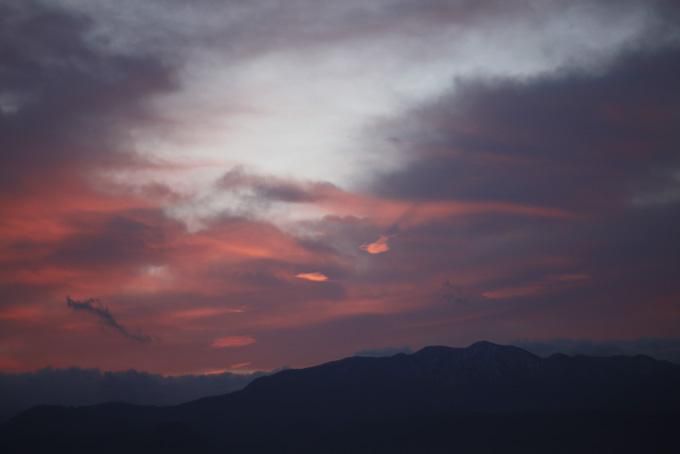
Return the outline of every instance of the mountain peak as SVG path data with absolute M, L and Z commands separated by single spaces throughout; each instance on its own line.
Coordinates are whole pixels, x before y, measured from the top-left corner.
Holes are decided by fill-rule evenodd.
M 57 442 L 77 447 L 87 446 L 90 452 L 116 438 L 122 444 L 142 441 L 164 447 L 180 439 L 182 451 L 195 451 L 206 443 L 230 452 L 275 452 L 276 443 L 298 444 L 318 440 L 321 445 L 300 452 L 327 452 L 325 442 L 340 433 L 357 446 L 382 434 L 389 440 L 412 429 L 416 414 L 423 425 L 413 435 L 418 446 L 431 440 L 439 447 L 465 437 L 473 447 L 491 431 L 508 430 L 498 440 L 503 443 L 519 434 L 535 437 L 526 427 L 554 427 L 555 433 L 563 435 L 565 423 L 583 424 L 580 430 L 601 430 L 602 412 L 621 413 L 635 430 L 613 425 L 611 440 L 618 440 L 622 434 L 637 434 L 641 423 L 663 436 L 672 437 L 677 418 L 660 425 L 658 419 L 647 419 L 648 414 L 680 414 L 680 366 L 648 359 L 643 361 L 633 357 L 582 357 L 567 361 L 541 358 L 519 348 L 481 341 L 464 348 L 437 346 L 426 347 L 414 354 L 379 358 L 353 357 L 304 369 L 291 369 L 257 379 L 243 390 L 222 396 L 210 397 L 172 407 L 143 407 L 117 404 L 78 408 L 40 407 L 22 414 L 0 427 L 0 451 L 7 444 L 21 448 L 13 452 L 45 452 Z M 553 435 L 546 435 L 544 448 L 554 443 Z M 593 435 L 586 433 L 576 440 L 592 440 Z M 660 452 L 651 448 L 626 452 Z M 530 421 L 520 419 L 532 414 L 537 418 Z M 344 446 L 338 452 L 356 452 Z M 631 420 L 629 414 L 639 414 L 640 418 Z M 379 452 L 403 452 L 397 448 Z M 34 450 L 25 447 L 43 443 Z M 275 435 L 260 438 L 260 433 Z
M 456 352 L 474 356 L 481 355 L 487 356 L 501 354 L 510 354 L 528 356 L 536 356 L 531 353 L 520 348 L 508 345 L 501 345 L 486 340 L 482 340 L 473 343 L 466 347 L 461 348 L 457 348 L 446 346 L 427 346 L 416 352 L 419 356 L 425 355 L 429 356 L 434 355 L 448 355 Z
M 466 348 L 472 350 L 498 350 L 504 348 L 508 348 L 506 347 L 486 340 L 482 340 L 473 343 Z

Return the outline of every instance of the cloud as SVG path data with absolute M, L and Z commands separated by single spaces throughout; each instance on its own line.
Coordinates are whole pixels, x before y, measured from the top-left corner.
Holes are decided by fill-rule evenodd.
M 132 56 L 119 54 L 94 45 L 89 36 L 94 22 L 86 15 L 38 2 L 10 2 L 4 4 L 0 24 L 0 41 L 4 44 L 1 59 L 0 85 L 4 108 L 0 118 L 0 146 L 3 150 L 3 164 L 0 170 L 0 188 L 4 192 L 26 193 L 44 185 L 53 190 L 58 185 L 73 186 L 73 179 L 80 180 L 86 176 L 79 172 L 125 167 L 140 159 L 131 151 L 128 128 L 150 123 L 151 117 L 148 101 L 155 95 L 172 91 L 175 86 L 173 70 L 160 60 L 149 56 Z
M 680 146 L 680 135 L 674 126 L 680 104 L 677 75 L 680 49 L 677 44 L 666 44 L 644 50 L 639 48 L 629 50 L 596 71 L 567 69 L 524 80 L 512 78 L 471 78 L 459 81 L 449 94 L 423 104 L 390 124 L 385 133 L 398 137 L 397 145 L 412 159 L 412 164 L 375 180 L 373 190 L 383 198 L 421 202 L 439 201 L 498 202 L 566 210 L 572 215 L 559 219 L 510 217 L 499 211 L 488 211 L 466 219 L 442 219 L 411 230 L 399 249 L 417 244 L 423 250 L 416 257 L 429 263 L 424 268 L 431 271 L 455 266 L 458 273 L 470 273 L 477 265 L 485 267 L 486 280 L 476 288 L 477 292 L 496 298 L 513 296 L 540 307 L 541 301 L 553 301 L 567 294 L 581 310 L 601 317 L 604 310 L 593 301 L 606 299 L 615 313 L 616 299 L 639 309 L 658 303 L 669 317 L 672 309 L 666 302 L 678 293 L 667 271 L 672 261 L 669 251 L 678 249 L 678 241 L 665 228 L 678 214 L 678 203 L 639 205 L 638 193 L 665 193 L 677 183 L 674 175 L 680 167 L 680 160 L 674 151 Z M 524 260 L 536 260 L 542 255 L 547 261 L 524 270 Z M 457 257 L 464 258 L 466 270 L 457 264 Z M 415 253 L 415 248 L 404 251 L 405 257 Z M 554 279 L 558 274 L 573 278 Z
M 375 191 L 385 197 L 433 200 L 493 201 L 590 213 L 627 206 L 641 193 L 665 193 L 678 185 L 674 175 L 680 165 L 672 144 L 680 143 L 680 135 L 672 126 L 679 102 L 677 93 L 678 47 L 672 46 L 646 52 L 637 50 L 623 54 L 606 68 L 596 72 L 585 70 L 562 70 L 526 81 L 510 78 L 472 78 L 461 81 L 450 93 L 405 115 L 402 121 L 420 126 L 407 129 L 398 122 L 391 126 L 414 161 L 410 165 L 375 182 Z
M 522 335 L 536 337 L 672 335 L 677 332 L 678 206 L 678 85 L 677 6 L 672 1 L 562 2 L 391 1 L 297 2 L 284 8 L 268 0 L 243 3 L 204 1 L 190 7 L 169 8 L 161 1 L 106 0 L 50 2 L 4 1 L 0 15 L 0 150 L 0 367 L 15 370 L 76 364 L 111 369 L 134 367 L 167 373 L 224 369 L 224 361 L 266 369 L 285 363 L 300 365 L 349 354 L 367 345 L 466 344 L 484 336 L 504 341 Z M 125 306 L 125 322 L 165 339 L 138 350 L 110 335 L 89 346 L 98 326 L 48 303 L 64 295 L 97 295 Z M 225 333 L 246 333 L 258 341 L 247 348 L 208 348 Z M 113 328 L 120 326 L 108 309 L 95 305 L 82 311 Z M 300 280 L 314 272 L 333 277 L 319 285 Z M 369 254 L 390 252 L 381 261 Z
M 250 336 L 226 336 L 214 339 L 211 346 L 215 348 L 233 348 L 242 347 L 254 344 L 256 341 L 256 339 Z
M 75 234 L 67 236 L 57 243 L 48 260 L 66 266 L 89 267 L 108 267 L 142 263 L 161 263 L 166 259 L 163 247 L 164 243 L 182 234 L 183 226 L 168 219 L 156 208 L 119 210 L 110 213 L 94 214 L 96 213 L 71 214 L 67 222 Z
M 364 244 L 359 248 L 364 251 L 370 254 L 379 254 L 387 252 L 390 250 L 389 243 L 388 245 L 389 236 L 381 235 L 377 240 L 371 243 Z
M 324 282 L 328 280 L 328 278 L 325 274 L 318 272 L 312 272 L 308 273 L 300 273 L 295 276 L 298 278 L 314 282 Z
M 95 299 L 89 299 L 81 301 L 74 300 L 67 296 L 66 300 L 67 306 L 76 311 L 82 311 L 93 315 L 99 319 L 103 324 L 112 328 L 124 336 L 135 341 L 144 343 L 151 342 L 152 338 L 141 333 L 132 333 L 125 327 L 116 320 L 107 307 L 103 306 Z
M 305 182 L 282 178 L 274 175 L 260 175 L 246 172 L 243 166 L 233 168 L 224 174 L 216 183 L 219 188 L 227 191 L 244 193 L 269 201 L 293 203 L 308 203 L 321 200 L 338 189 L 330 183 L 318 182 Z

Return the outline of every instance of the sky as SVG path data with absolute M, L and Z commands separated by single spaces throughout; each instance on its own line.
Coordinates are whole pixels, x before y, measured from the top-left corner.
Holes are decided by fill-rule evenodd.
M 506 343 L 578 345 L 595 343 L 676 342 L 680 334 L 680 6 L 672 0 L 456 0 L 238 1 L 196 0 L 0 0 L 0 372 L 23 372 L 50 366 L 144 371 L 169 375 L 233 372 L 307 366 L 363 351 L 413 350 L 431 344 L 465 345 L 480 339 Z

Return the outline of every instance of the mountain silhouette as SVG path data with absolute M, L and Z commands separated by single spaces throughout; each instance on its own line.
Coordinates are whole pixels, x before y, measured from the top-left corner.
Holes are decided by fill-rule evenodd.
M 113 452 L 141 450 L 148 452 L 414 452 L 599 452 L 678 452 L 675 431 L 680 420 L 680 366 L 643 356 L 595 357 L 558 355 L 542 358 L 515 347 L 479 342 L 466 348 L 426 347 L 416 353 L 377 358 L 352 357 L 304 369 L 290 369 L 257 379 L 240 391 L 169 407 L 139 406 L 115 403 L 84 407 L 41 406 L 22 413 L 1 427 L 0 448 L 5 452 L 35 452 L 53 450 Z
M 266 374 L 260 372 L 240 374 L 227 372 L 198 375 L 188 375 L 166 376 L 133 370 L 121 371 L 103 371 L 96 369 L 83 369 L 77 368 L 59 369 L 47 368 L 31 372 L 19 373 L 0 373 L 0 423 L 36 405 L 55 405 L 78 406 L 93 405 L 113 401 L 122 401 L 143 405 L 174 405 L 208 396 L 222 394 L 242 389 L 253 380 Z

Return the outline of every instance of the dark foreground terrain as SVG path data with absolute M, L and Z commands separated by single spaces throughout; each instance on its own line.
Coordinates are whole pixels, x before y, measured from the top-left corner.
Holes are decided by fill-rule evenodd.
M 247 374 L 223 373 L 196 375 L 165 376 L 132 370 L 116 372 L 105 372 L 95 369 L 81 369 L 77 368 L 61 369 L 46 368 L 38 371 L 25 373 L 0 373 L 0 423 L 36 405 L 84 406 L 116 401 L 121 401 L 142 405 L 158 405 L 171 406 L 209 396 L 227 393 L 242 389 L 253 380 L 266 374 L 261 372 L 256 372 Z
M 543 359 L 518 348 L 479 342 L 467 348 L 429 347 L 410 355 L 402 354 L 385 358 L 353 357 L 302 370 L 288 370 L 257 379 L 241 391 L 170 407 L 138 406 L 116 403 L 84 407 L 37 407 L 17 416 L 0 427 L 0 452 L 209 452 L 248 453 L 252 452 L 375 453 L 516 453 L 680 453 L 680 366 L 642 356 L 600 358 L 558 355 Z

